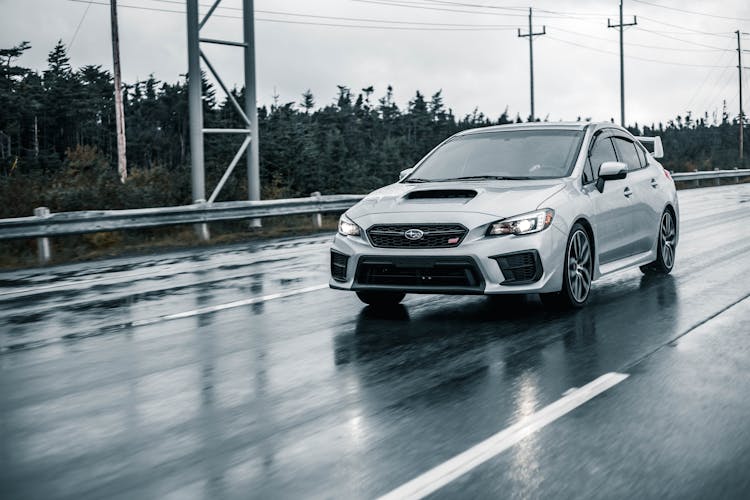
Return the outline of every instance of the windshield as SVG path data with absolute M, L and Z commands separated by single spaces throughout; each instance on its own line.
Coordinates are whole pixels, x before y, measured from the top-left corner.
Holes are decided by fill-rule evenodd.
M 530 179 L 557 178 L 569 175 L 583 139 L 583 131 L 575 130 L 516 130 L 476 133 L 457 137 L 448 141 L 430 154 L 404 182 L 448 181 L 453 180 Z

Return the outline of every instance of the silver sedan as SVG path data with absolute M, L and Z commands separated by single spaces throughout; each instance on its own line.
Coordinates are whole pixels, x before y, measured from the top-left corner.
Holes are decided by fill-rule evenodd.
M 667 274 L 673 269 L 679 233 L 679 209 L 674 181 L 657 160 L 662 156 L 661 139 L 637 137 L 611 123 L 529 123 L 467 130 L 445 140 L 413 167 L 402 172 L 400 181 L 375 191 L 342 215 L 331 250 L 331 288 L 354 291 L 367 304 L 380 306 L 399 303 L 407 293 L 476 294 L 539 294 L 546 304 L 581 307 L 589 297 L 593 281 L 607 274 L 638 266 L 644 273 Z

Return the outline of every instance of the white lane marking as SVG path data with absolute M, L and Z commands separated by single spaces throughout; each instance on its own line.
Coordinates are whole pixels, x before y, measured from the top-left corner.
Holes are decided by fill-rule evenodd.
M 525 438 L 626 379 L 628 374 L 611 372 L 603 375 L 531 415 L 525 417 L 513 425 L 499 432 L 478 444 L 386 494 L 379 500 L 421 499 L 433 493 L 447 484 L 509 448 Z
M 219 311 L 268 301 L 276 299 L 288 297 L 329 288 L 329 284 L 324 284 L 311 286 L 305 288 L 276 293 L 263 296 L 250 298 L 217 305 L 200 308 L 187 311 L 165 315 L 153 318 L 132 321 L 131 326 L 142 326 L 170 320 L 186 318 Z

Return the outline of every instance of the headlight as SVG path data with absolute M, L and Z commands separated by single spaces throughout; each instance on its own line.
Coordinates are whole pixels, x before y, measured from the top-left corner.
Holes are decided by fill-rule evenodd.
M 343 213 L 339 221 L 338 228 L 338 233 L 347 236 L 360 236 L 360 228 Z
M 554 216 L 554 210 L 550 209 L 543 209 L 538 211 L 517 216 L 499 221 L 492 224 L 488 227 L 487 235 L 502 235 L 511 234 L 520 235 L 533 233 L 541 231 L 550 226 Z

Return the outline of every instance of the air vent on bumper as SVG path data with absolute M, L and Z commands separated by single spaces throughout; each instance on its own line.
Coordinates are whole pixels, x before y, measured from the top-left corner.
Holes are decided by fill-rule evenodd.
M 378 287 L 395 288 L 416 293 L 430 293 L 434 292 L 447 293 L 480 293 L 484 288 L 484 282 L 482 276 L 473 259 L 466 257 L 388 257 L 364 256 L 359 259 L 355 276 L 355 288 L 360 289 L 378 289 Z
M 504 285 L 520 285 L 532 283 L 537 281 L 541 278 L 543 271 L 541 261 L 537 250 L 529 250 L 527 251 L 517 252 L 491 257 L 492 259 L 496 260 L 502 272 L 505 279 L 502 283 Z
M 347 275 L 347 269 L 348 261 L 349 257 L 343 254 L 331 250 L 331 259 L 330 263 L 331 267 L 331 274 L 334 280 L 344 282 L 342 281 L 346 281 Z

